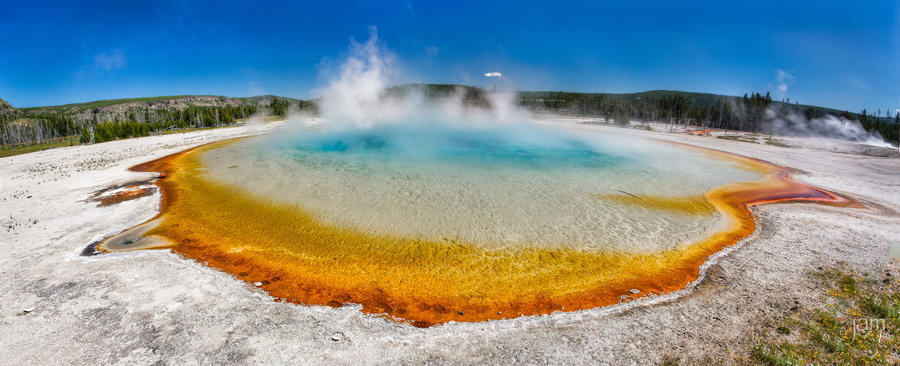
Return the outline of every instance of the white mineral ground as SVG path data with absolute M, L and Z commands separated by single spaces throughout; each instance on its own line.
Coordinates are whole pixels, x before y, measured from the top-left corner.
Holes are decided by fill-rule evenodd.
M 588 364 L 657 363 L 669 354 L 689 360 L 730 359 L 735 352 L 746 354 L 746 340 L 759 333 L 768 320 L 788 312 L 795 304 L 806 307 L 822 306 L 823 289 L 817 287 L 813 271 L 842 264 L 862 272 L 900 274 L 890 254 L 900 243 L 900 158 L 868 156 L 872 149 L 853 144 L 811 139 L 785 139 L 793 148 L 706 137 L 617 129 L 615 133 L 632 133 L 727 151 L 803 170 L 795 179 L 863 200 L 874 209 L 853 209 L 811 204 L 774 204 L 755 208 L 760 227 L 751 238 L 711 259 L 704 268 L 705 276 L 694 286 L 675 294 L 607 308 L 477 323 L 453 323 L 422 329 L 361 313 L 358 307 L 300 306 L 276 302 L 263 291 L 230 275 L 160 249 L 85 257 L 78 255 L 89 243 L 147 220 L 158 211 L 159 194 L 104 207 L 85 201 L 93 192 L 121 183 L 149 179 L 153 174 L 128 172 L 127 167 L 207 142 L 256 133 L 259 128 L 236 127 L 55 149 L 0 159 L 0 242 L 3 252 L 0 263 L 0 364 L 146 364 L 299 363 L 303 364 L 450 363 L 557 363 Z M 573 128 L 611 132 L 612 127 L 574 125 L 569 121 L 555 121 Z

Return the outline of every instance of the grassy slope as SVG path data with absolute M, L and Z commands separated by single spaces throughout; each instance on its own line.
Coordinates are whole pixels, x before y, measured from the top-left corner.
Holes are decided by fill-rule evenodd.
M 264 99 L 269 99 L 276 96 L 279 99 L 297 102 L 302 101 L 298 99 L 278 96 L 266 95 L 247 97 L 231 97 L 211 95 L 176 95 L 174 96 L 166 96 L 114 99 L 50 106 L 19 108 L 19 110 L 28 113 L 63 113 L 80 112 L 91 109 L 130 103 L 149 103 L 166 100 L 195 97 L 209 97 L 227 99 L 234 99 L 246 102 L 255 102 Z
M 149 97 L 135 98 L 115 99 L 103 100 L 79 103 L 75 103 L 62 105 L 20 108 L 20 110 L 27 112 L 55 111 L 62 112 L 66 111 L 71 112 L 71 111 L 78 112 L 95 108 L 100 108 L 120 104 L 140 102 L 151 102 L 165 100 L 176 99 L 182 97 L 191 97 L 188 95 L 182 95 L 178 96 L 169 96 Z

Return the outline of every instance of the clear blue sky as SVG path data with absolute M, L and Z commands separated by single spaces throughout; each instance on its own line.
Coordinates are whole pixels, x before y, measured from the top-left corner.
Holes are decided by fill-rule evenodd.
M 417 0 L 340 2 L 316 1 L 307 4 L 216 1 L 139 1 L 79 2 L 9 1 L 0 8 L 0 96 L 17 107 L 59 104 L 113 98 L 185 94 L 211 94 L 235 96 L 270 94 L 307 98 L 322 81 L 317 65 L 346 51 L 350 38 L 365 41 L 370 25 L 378 28 L 380 38 L 395 54 L 403 72 L 402 81 L 491 85 L 484 72 L 502 72 L 504 84 L 518 89 L 619 92 L 671 89 L 739 95 L 749 91 L 772 92 L 773 97 L 857 111 L 862 108 L 900 110 L 900 1 L 690 1 L 578 2 L 558 1 L 457 1 L 441 3 Z

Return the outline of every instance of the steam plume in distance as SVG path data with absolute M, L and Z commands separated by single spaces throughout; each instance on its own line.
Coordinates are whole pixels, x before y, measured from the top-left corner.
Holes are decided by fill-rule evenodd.
M 858 121 L 834 116 L 829 114 L 819 118 L 808 119 L 803 115 L 791 111 L 785 114 L 779 114 L 774 110 L 768 109 L 765 116 L 770 122 L 770 127 L 773 133 L 780 135 L 806 137 L 820 137 L 857 142 L 869 145 L 884 147 L 892 147 L 891 143 L 885 142 L 882 136 L 876 132 L 872 133 L 866 131 Z

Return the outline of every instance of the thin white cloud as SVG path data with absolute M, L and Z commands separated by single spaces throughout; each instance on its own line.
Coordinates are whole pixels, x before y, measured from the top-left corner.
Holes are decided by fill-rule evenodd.
M 124 68 L 127 62 L 126 58 L 120 50 L 112 50 L 107 53 L 99 53 L 94 56 L 94 60 L 93 69 L 108 71 Z
M 122 50 L 114 49 L 107 52 L 103 52 L 95 53 L 91 56 L 85 55 L 92 58 L 92 61 L 87 61 L 81 69 L 74 73 L 74 77 L 79 80 L 91 77 L 102 75 L 106 73 L 112 73 L 118 70 L 125 68 L 127 64 L 127 59 Z M 84 51 L 90 52 L 88 49 Z
M 865 89 L 869 89 L 869 85 L 865 82 L 859 79 L 854 77 L 855 78 L 851 78 L 848 82 L 851 87 L 851 88 L 864 90 Z
M 499 72 L 487 72 L 489 73 L 485 73 L 484 76 L 490 78 L 497 78 L 502 77 L 502 74 Z
M 435 56 L 439 54 L 440 50 L 437 46 L 430 46 L 425 48 L 425 51 L 428 56 Z
M 786 94 L 791 85 L 795 84 L 796 78 L 791 72 L 784 70 L 780 69 L 776 69 L 776 86 L 782 96 Z

